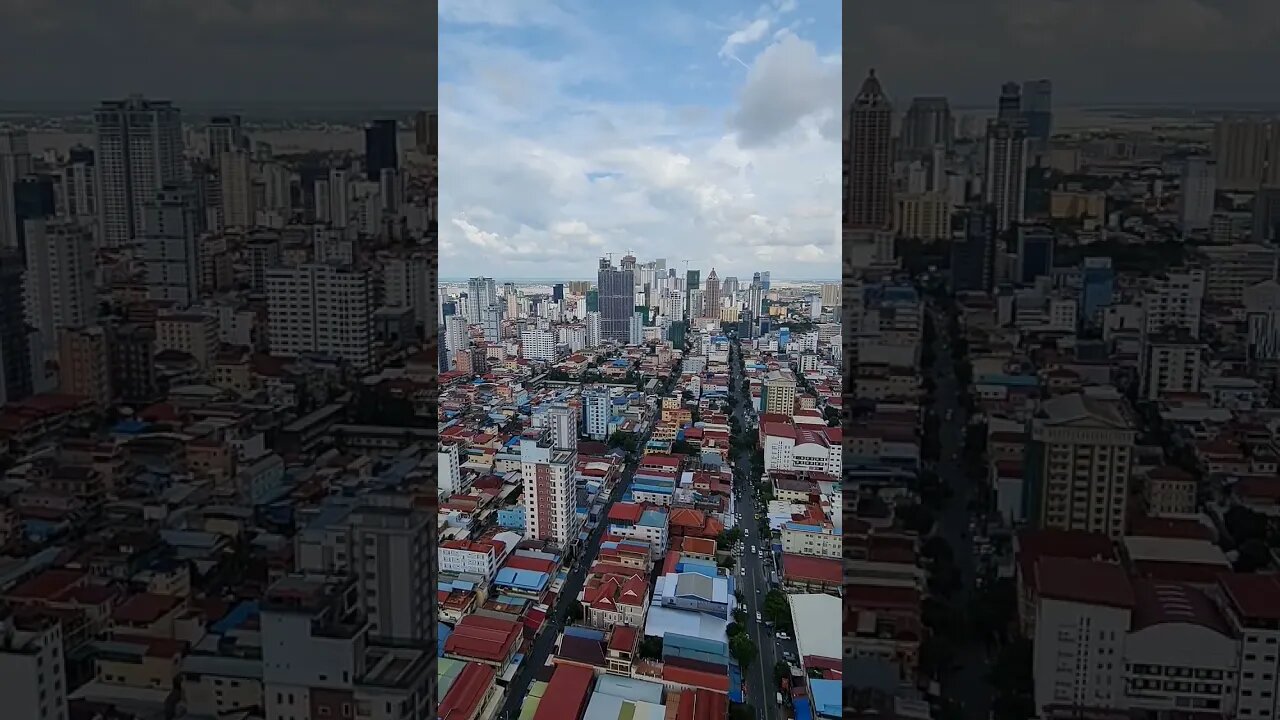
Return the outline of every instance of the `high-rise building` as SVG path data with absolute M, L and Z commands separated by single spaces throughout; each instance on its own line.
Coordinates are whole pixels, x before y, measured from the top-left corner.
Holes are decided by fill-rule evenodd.
M 482 325 L 484 334 L 484 338 L 487 343 L 496 344 L 501 341 L 502 306 L 494 304 L 484 309 L 482 316 Z
M 592 348 L 599 347 L 601 343 L 601 320 L 600 313 L 596 311 L 591 311 L 586 314 L 586 343 L 587 347 Z
M 101 204 L 99 180 L 97 176 L 96 157 L 93 149 L 77 146 L 70 150 L 67 164 L 61 168 L 59 180 L 60 185 L 59 192 L 62 204 L 59 210 L 63 216 L 75 219 L 83 224 L 97 226 Z
M 891 227 L 892 202 L 891 191 L 892 157 L 892 108 L 873 69 L 863 83 L 850 111 L 850 134 L 847 153 L 848 163 L 848 193 L 845 223 L 848 227 L 870 229 L 887 229 Z
M 1052 134 L 1053 121 L 1052 106 L 1052 83 L 1048 78 L 1023 82 L 1022 90 L 1022 114 L 1026 122 L 1028 139 L 1033 149 L 1039 152 L 1047 151 Z
M 1216 186 L 1216 168 L 1214 163 L 1205 156 L 1193 156 L 1186 159 L 1181 180 L 1181 193 L 1179 203 L 1179 218 L 1183 234 L 1207 231 L 1211 225 L 1214 209 Z
M 952 287 L 953 292 L 970 291 L 990 292 L 994 287 L 997 244 L 995 210 L 989 206 L 966 208 L 955 216 L 951 249 L 951 265 Z
M 527 328 L 520 333 L 521 355 L 525 359 L 549 362 L 554 362 L 557 357 L 556 351 L 557 335 L 551 331 L 539 328 Z
M 32 172 L 28 135 L 25 130 L 0 130 L 0 252 L 7 250 L 20 250 L 18 219 L 15 205 L 13 188 L 18 181 Z
M 563 302 L 565 287 L 564 283 L 557 283 L 552 286 L 552 302 Z
M 465 317 L 456 314 L 446 317 L 445 326 L 445 346 L 451 353 L 464 350 L 469 347 L 468 326 Z
M 529 539 L 545 540 L 565 549 L 577 535 L 576 512 L 577 497 L 575 477 L 577 458 L 577 450 L 556 448 L 549 432 L 538 433 L 528 432 L 521 440 L 520 444 L 526 535 Z
M 355 576 L 359 605 L 368 619 L 370 632 L 380 637 L 421 641 L 433 638 L 435 617 L 430 608 L 429 574 L 427 566 L 435 561 L 433 522 L 428 514 L 410 507 L 398 497 L 375 494 L 368 495 L 344 513 L 329 513 L 324 519 L 302 524 L 304 528 L 295 537 L 296 568 L 302 572 Z
M 709 317 L 718 317 L 721 303 L 721 291 L 720 282 L 714 268 L 712 268 L 706 280 L 706 284 L 704 294 L 704 300 L 705 308 L 703 315 Z
M 1083 264 L 1083 289 L 1081 307 L 1082 321 L 1087 324 L 1096 324 L 1100 322 L 1102 310 L 1113 302 L 1115 276 L 1110 257 L 1085 257 Z
M 822 305 L 826 307 L 836 307 L 840 305 L 842 300 L 841 295 L 842 288 L 840 284 L 836 283 L 823 283 L 820 288 Z
M 438 123 L 438 113 L 431 111 L 419 111 L 415 116 L 414 122 L 415 144 L 419 152 L 429 155 L 437 155 Z
M 602 341 L 612 341 L 625 344 L 630 340 L 630 319 L 633 313 L 634 303 L 634 269 L 614 269 L 609 258 L 601 258 L 599 264 L 597 287 Z
M 550 437 L 554 448 L 569 450 L 576 450 L 579 428 L 577 413 L 575 409 L 566 404 L 555 404 L 547 410 L 547 420 L 550 431 Z
M 143 208 L 142 238 L 143 242 L 143 260 L 149 297 L 154 300 L 171 300 L 182 306 L 187 306 L 199 300 L 200 269 L 195 226 L 195 214 L 189 193 L 171 184 L 161 189 Z
M 690 319 L 698 315 L 701 308 L 694 306 L 692 299 L 694 292 L 700 290 L 700 271 L 696 270 L 686 270 L 685 297 L 685 318 Z
M 1263 187 L 1256 193 L 1253 200 L 1251 240 L 1256 243 L 1270 243 L 1280 240 L 1280 187 Z
M 247 150 L 235 149 L 224 152 L 217 157 L 219 172 L 221 203 L 220 209 L 223 227 L 240 229 L 252 227 L 255 223 L 256 208 L 251 155 Z
M 472 324 L 479 324 L 483 322 L 483 312 L 489 307 L 497 303 L 496 283 L 492 277 L 474 277 L 469 279 L 468 284 L 469 311 L 468 322 Z
M 206 128 L 207 156 L 211 161 L 216 161 L 225 153 L 249 149 L 249 143 L 243 129 L 242 118 L 238 115 L 223 115 L 211 117 Z
M 900 141 L 903 156 L 911 158 L 931 156 L 936 146 L 942 146 L 947 153 L 951 150 L 954 139 L 954 125 L 948 101 L 945 97 L 916 97 L 912 101 L 902 123 Z
M 135 240 L 144 228 L 144 207 L 153 202 L 162 189 L 183 180 L 183 145 L 180 110 L 167 101 L 148 100 L 140 96 L 132 96 L 124 100 L 103 102 L 95 112 L 97 160 L 101 184 L 103 243 L 110 248 Z
M 432 295 L 435 291 L 435 285 L 431 278 L 430 258 L 424 253 L 416 252 L 409 255 L 398 255 L 388 260 L 384 268 L 385 300 L 386 305 L 411 308 L 414 313 L 415 322 L 420 325 L 425 325 L 431 321 L 431 305 Z
M 1017 228 L 1017 282 L 1026 284 L 1033 283 L 1037 277 L 1052 275 L 1056 237 L 1052 227 L 1045 225 L 1024 225 Z
M 721 286 L 721 297 L 733 298 L 740 291 L 740 282 L 738 278 L 734 276 L 725 277 Z
M 1040 528 L 1103 533 L 1117 539 L 1123 536 L 1136 435 L 1132 418 L 1124 400 L 1078 394 L 1056 396 L 1043 402 L 1031 422 L 1027 464 L 1029 477 L 1024 492 L 1028 518 Z
M 1006 82 L 1002 86 L 997 109 L 997 120 L 1014 121 L 1023 119 L 1023 111 L 1021 93 L 1021 89 L 1016 82 Z
M 1027 140 L 1024 121 L 1019 117 L 1011 119 L 996 119 L 988 124 L 986 139 L 986 160 L 984 184 L 985 202 L 995 207 L 996 232 L 1002 232 L 1023 221 L 1025 214 L 1027 161 Z
M 63 328 L 58 339 L 58 371 L 59 393 L 92 399 L 100 410 L 110 406 L 113 398 L 109 360 L 108 337 L 103 328 L 96 326 L 88 326 L 79 328 Z
M 435 717 L 437 672 L 433 639 L 409 642 L 372 631 L 376 620 L 369 615 L 365 601 L 376 587 L 383 586 L 380 574 L 387 573 L 397 588 L 417 582 L 422 597 L 409 607 L 434 606 L 432 573 L 399 566 L 378 568 L 378 579 L 339 574 L 302 573 L 281 577 L 267 589 L 260 603 L 262 690 L 264 717 L 274 720 L 353 716 L 358 708 L 393 708 L 382 716 L 422 720 Z M 433 543 L 424 542 L 418 556 L 425 554 Z M 357 546 L 355 554 L 363 556 L 366 548 Z M 390 602 L 405 602 L 398 594 Z M 387 555 L 380 551 L 371 554 L 380 558 Z M 390 611 L 405 609 L 386 607 Z
M 399 166 L 398 129 L 396 120 L 374 120 L 365 130 L 365 144 L 366 178 L 371 181 L 379 181 L 384 169 L 398 170 Z
M 268 334 L 271 354 L 287 357 L 314 354 L 336 357 L 349 363 L 358 370 L 367 370 L 373 365 L 372 306 L 372 286 L 367 270 L 311 263 L 296 267 L 273 268 L 267 272 Z
M 10 188 L 12 196 L 12 205 L 17 229 L 16 240 L 18 249 L 25 259 L 31 248 L 26 238 L 26 222 L 33 220 L 41 220 L 55 217 L 57 213 L 56 200 L 55 179 L 51 176 L 33 174 L 20 178 Z
M 1267 163 L 1272 136 L 1276 136 L 1276 150 L 1280 153 L 1280 122 L 1271 123 L 1252 117 L 1225 118 L 1216 123 L 1213 141 L 1213 157 L 1216 169 L 1216 186 L 1219 191 L 1256 191 L 1268 175 Z M 1277 163 L 1275 177 L 1280 180 L 1280 163 Z M 1280 182 L 1271 182 L 1275 186 Z
M 65 643 L 61 623 L 43 614 L 21 614 L 9 609 L 0 618 L 0 635 L 5 639 L 0 646 L 0 695 L 4 696 L 5 716 L 27 720 L 63 720 L 68 717 L 66 666 L 67 662 L 63 654 Z
M 761 404 L 762 412 L 783 414 L 789 417 L 795 414 L 796 408 L 796 378 L 788 371 L 775 370 L 768 373 L 762 378 L 762 389 Z
M 594 388 L 583 391 L 583 408 L 585 431 L 587 436 L 595 440 L 602 441 L 607 438 L 609 429 L 611 394 L 607 388 Z
M 31 250 L 27 257 L 26 288 L 27 320 L 35 330 L 45 358 L 50 358 L 56 353 L 59 331 L 64 328 L 79 327 L 89 323 L 96 314 L 93 241 L 91 231 L 72 220 L 28 220 L 24 227 Z
M 26 320 L 24 290 L 24 265 L 21 257 L 16 250 L 0 249 L 0 405 L 26 398 L 34 392 L 34 381 L 30 343 L 30 333 Z

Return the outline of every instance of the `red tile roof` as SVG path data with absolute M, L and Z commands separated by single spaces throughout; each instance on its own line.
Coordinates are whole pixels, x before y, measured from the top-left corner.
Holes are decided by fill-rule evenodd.
M 1248 620 L 1257 621 L 1280 621 L 1280 577 L 1272 575 L 1232 573 L 1219 577 L 1218 581 L 1224 595 L 1239 615 Z
M 175 609 L 182 601 L 180 597 L 151 593 L 140 593 L 127 599 L 112 612 L 112 619 L 116 622 L 132 624 L 145 624 L 154 623 Z
M 474 658 L 495 663 L 505 661 L 511 654 L 522 633 L 521 625 L 517 622 L 475 614 L 465 616 L 450 635 L 445 644 L 445 653 L 467 658 Z
M 836 558 L 826 558 L 784 553 L 782 557 L 782 569 L 784 578 L 805 581 L 817 581 L 839 586 L 843 578 L 842 561 Z
M 589 689 L 595 675 L 590 668 L 568 664 L 558 664 L 532 720 L 576 720 L 582 716 L 587 702 Z
M 440 703 L 437 716 L 441 720 L 453 720 L 457 718 L 472 718 L 477 711 L 489 687 L 493 684 L 497 670 L 492 666 L 479 663 L 468 663 L 463 668 Z
M 1036 587 L 1039 597 L 1074 602 L 1122 608 L 1132 608 L 1135 603 L 1135 596 L 1130 579 L 1123 568 L 1116 564 L 1094 560 L 1065 557 L 1040 557 L 1035 566 Z

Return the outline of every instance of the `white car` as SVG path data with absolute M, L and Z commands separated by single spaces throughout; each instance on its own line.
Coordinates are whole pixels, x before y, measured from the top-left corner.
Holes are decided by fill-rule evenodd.
M 762 620 L 762 616 L 759 610 L 755 614 L 756 621 L 759 622 Z

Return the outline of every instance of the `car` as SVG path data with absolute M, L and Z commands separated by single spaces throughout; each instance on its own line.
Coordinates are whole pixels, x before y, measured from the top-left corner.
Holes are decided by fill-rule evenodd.
M 756 611 L 755 616 L 757 622 L 759 622 L 762 620 L 762 616 L 760 611 Z
M 777 634 L 777 638 L 783 640 L 791 640 L 790 636 L 784 631 L 779 631 Z
M 790 661 L 795 659 L 794 655 L 788 651 L 783 651 L 782 656 L 785 660 Z

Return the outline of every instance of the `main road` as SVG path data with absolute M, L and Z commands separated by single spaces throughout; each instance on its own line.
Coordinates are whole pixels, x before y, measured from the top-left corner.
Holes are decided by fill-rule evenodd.
M 777 716 L 776 689 L 772 675 L 778 656 L 778 640 L 772 628 L 756 620 L 756 612 L 763 613 L 764 598 L 770 589 L 770 571 L 763 558 L 774 561 L 771 536 L 767 533 L 762 536 L 756 514 L 759 505 L 756 493 L 758 479 L 751 475 L 751 449 L 740 448 L 734 458 L 735 469 L 740 469 L 747 482 L 738 482 L 736 471 L 734 486 L 734 508 L 742 517 L 741 527 L 749 536 L 742 539 L 743 549 L 735 577 L 745 599 L 746 623 L 748 633 L 758 650 L 758 655 L 752 666 L 744 670 L 744 680 L 747 687 L 746 698 L 759 715 L 767 720 Z M 739 342 L 734 337 L 730 355 L 731 393 L 737 400 L 734 413 L 743 432 L 749 432 L 745 409 L 751 401 L 742 374 L 738 369 L 740 358 Z M 753 548 L 764 547 L 764 558 L 753 552 Z
M 534 669 L 543 667 L 554 648 L 555 641 L 564 625 L 564 620 L 571 603 L 576 603 L 585 581 L 586 574 L 596 558 L 602 537 L 608 525 L 607 518 L 610 507 L 622 497 L 630 486 L 638 465 L 638 460 L 651 435 L 653 427 L 653 421 L 638 441 L 635 453 L 628 455 L 622 477 L 616 482 L 602 510 L 597 524 L 585 541 L 578 544 L 574 561 L 560 590 L 554 607 L 550 609 L 544 627 L 525 656 L 518 671 L 509 685 L 499 717 L 504 719 L 517 717 L 533 677 Z
M 965 409 L 960 403 L 960 389 L 955 373 L 955 365 L 945 333 L 948 323 L 947 316 L 932 302 L 928 308 L 934 323 L 934 361 L 931 373 L 935 386 L 933 408 L 938 415 L 939 457 L 936 469 L 940 481 L 953 491 L 938 519 L 935 532 L 951 546 L 962 588 L 950 598 L 956 608 L 965 613 L 974 587 L 975 573 L 974 550 L 968 527 L 970 520 L 969 502 L 974 496 L 973 482 L 966 476 L 963 447 L 967 417 Z M 990 709 L 991 691 L 987 676 L 989 660 L 984 643 L 972 633 L 967 633 L 957 646 L 954 666 L 944 670 L 942 680 L 943 696 L 960 704 L 964 717 L 974 720 L 988 720 Z

